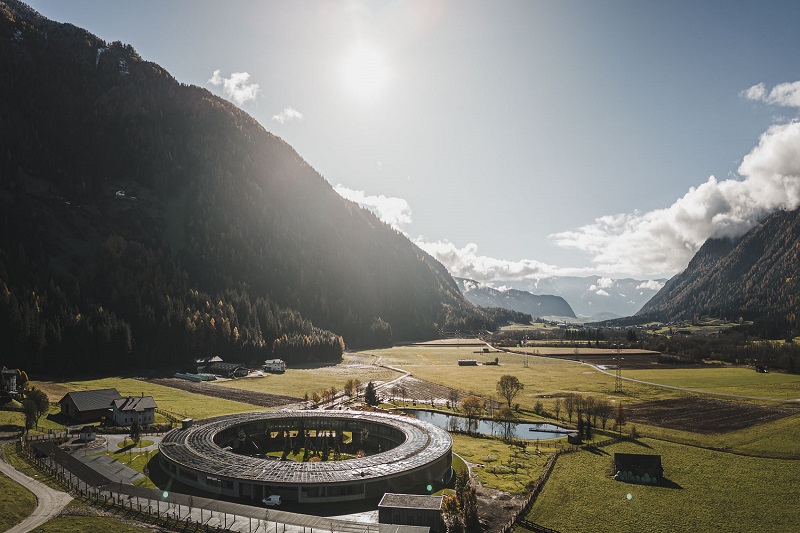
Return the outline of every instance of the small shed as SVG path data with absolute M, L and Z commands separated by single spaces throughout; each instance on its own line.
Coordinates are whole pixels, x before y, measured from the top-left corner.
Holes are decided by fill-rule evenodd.
M 90 442 L 96 440 L 97 431 L 95 426 L 90 425 L 86 425 L 81 428 L 80 432 L 79 439 L 84 442 Z
M 578 433 L 572 432 L 574 433 L 569 433 L 567 436 L 567 440 L 569 444 L 574 445 L 580 445 L 582 442 L 580 437 Z
M 390 493 L 385 493 L 378 506 L 379 516 L 379 523 L 386 524 L 418 526 L 428 527 L 433 532 L 440 532 L 445 530 L 441 515 L 442 497 L 438 496 Z
M 477 366 L 477 360 L 458 360 L 458 365 L 461 366 Z
M 664 471 L 663 469 L 660 455 L 650 454 L 640 454 L 614 453 L 614 468 L 615 474 L 614 478 L 618 480 L 639 483 L 656 483 L 663 478 Z

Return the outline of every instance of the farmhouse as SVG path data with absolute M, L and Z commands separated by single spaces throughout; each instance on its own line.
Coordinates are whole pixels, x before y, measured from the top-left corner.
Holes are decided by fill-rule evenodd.
M 663 469 L 660 455 L 642 454 L 614 453 L 614 463 L 615 479 L 623 481 L 642 483 L 656 483 L 663 478 Z
M 284 373 L 286 370 L 286 366 L 285 362 L 281 359 L 273 359 L 269 360 L 265 360 L 262 369 L 265 371 L 276 373 Z
M 91 390 L 68 393 L 58 402 L 61 407 L 61 413 L 68 417 L 84 422 L 89 421 L 98 421 L 110 415 L 110 410 L 112 401 L 122 398 L 119 392 L 114 388 L 109 389 Z
M 153 397 L 143 395 L 140 397 L 130 397 L 120 398 L 112 401 L 111 406 L 112 411 L 111 415 L 113 420 L 117 425 L 124 426 L 128 426 L 137 421 L 140 425 L 153 424 L 155 421 L 155 410 L 157 406 Z
M 16 393 L 17 389 L 17 369 L 8 369 L 3 367 L 0 374 L 2 381 L 0 384 L 0 390 L 6 391 L 10 393 Z
M 379 523 L 386 524 L 421 526 L 429 527 L 431 531 L 435 532 L 444 530 L 441 514 L 442 496 L 436 496 L 407 494 L 385 493 L 378 506 L 379 516 Z

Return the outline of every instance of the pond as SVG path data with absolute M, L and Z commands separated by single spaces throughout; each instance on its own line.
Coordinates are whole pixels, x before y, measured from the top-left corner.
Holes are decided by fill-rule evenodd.
M 466 431 L 468 420 L 470 424 L 470 430 L 485 435 L 492 435 L 502 437 L 530 440 L 543 439 L 550 439 L 562 437 L 571 431 L 556 425 L 547 423 L 519 423 L 480 419 L 474 419 L 469 421 L 466 417 L 424 410 L 405 410 L 401 412 L 436 425 L 449 431 Z

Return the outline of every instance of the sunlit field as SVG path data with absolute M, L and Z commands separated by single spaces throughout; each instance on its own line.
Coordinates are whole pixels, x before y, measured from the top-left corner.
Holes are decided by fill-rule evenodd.
M 136 379 L 119 377 L 106 378 L 58 383 L 59 387 L 71 391 L 80 391 L 93 389 L 116 388 L 122 396 L 139 396 L 143 394 L 147 396 L 153 396 L 159 408 L 179 416 L 186 416 L 199 419 L 222 415 L 253 411 L 259 409 L 253 405 L 200 395 Z M 48 383 L 42 383 L 41 387 L 46 390 Z
M 676 386 L 718 393 L 790 400 L 800 400 L 800 375 L 775 372 L 765 373 L 757 373 L 751 368 L 721 366 L 717 368 L 638 370 L 625 371 L 624 376 L 663 385 Z
M 527 518 L 535 523 L 561 531 L 601 532 L 614 531 L 625 532 L 724 531 L 728 532 L 775 531 L 794 531 L 800 520 L 800 507 L 789 503 L 800 497 L 800 485 L 791 481 L 800 477 L 800 461 L 757 459 L 643 438 L 639 443 L 622 443 L 603 448 L 597 454 L 584 451 L 560 457 L 548 483 Z M 650 486 L 624 483 L 611 479 L 613 453 L 632 453 L 661 454 L 665 476 L 669 482 L 666 486 Z
M 233 388 L 302 398 L 306 392 L 311 395 L 314 391 L 330 390 L 333 386 L 339 391 L 343 390 L 345 382 L 349 379 L 358 379 L 365 385 L 370 381 L 389 381 L 403 374 L 390 369 L 360 364 L 342 364 L 338 365 L 298 368 L 288 368 L 284 374 L 273 374 L 265 373 L 263 377 L 258 377 L 223 381 L 210 383 Z M 367 361 L 372 359 L 360 357 L 358 359 Z

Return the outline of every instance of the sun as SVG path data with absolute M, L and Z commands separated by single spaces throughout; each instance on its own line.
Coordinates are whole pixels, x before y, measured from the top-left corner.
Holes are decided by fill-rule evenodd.
M 347 92 L 360 100 L 372 100 L 378 97 L 385 91 L 390 79 L 390 70 L 385 58 L 380 50 L 368 44 L 361 42 L 351 49 L 345 58 L 342 65 L 342 80 Z

